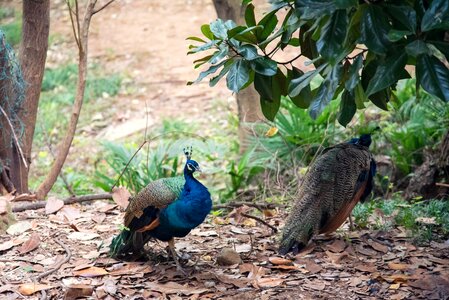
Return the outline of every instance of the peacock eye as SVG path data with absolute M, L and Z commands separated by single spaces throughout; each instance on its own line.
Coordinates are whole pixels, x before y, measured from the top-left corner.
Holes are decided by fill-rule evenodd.
M 189 171 L 193 171 L 194 168 L 193 167 L 191 164 L 187 164 L 187 167 Z

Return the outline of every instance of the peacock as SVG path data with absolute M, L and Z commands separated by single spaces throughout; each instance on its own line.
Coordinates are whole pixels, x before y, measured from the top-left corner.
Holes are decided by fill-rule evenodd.
M 369 149 L 371 142 L 371 134 L 363 134 L 358 138 L 354 138 L 349 141 L 325 149 L 312 165 L 306 175 L 298 193 L 298 197 L 291 210 L 283 230 L 278 253 L 284 255 L 290 252 L 296 254 L 307 245 L 312 236 L 319 233 L 331 233 L 343 224 L 356 204 L 360 201 L 364 201 L 373 189 L 373 179 L 376 172 L 376 163 Z
M 125 212 L 124 221 L 125 228 L 112 240 L 109 253 L 112 258 L 123 258 L 141 253 L 145 244 L 152 238 L 168 242 L 169 249 L 178 269 L 182 271 L 175 249 L 174 237 L 184 237 L 193 229 L 202 223 L 211 210 L 212 206 L 211 196 L 207 188 L 192 175 L 201 171 L 198 163 L 191 159 L 192 149 L 189 150 L 184 150 L 187 159 L 182 176 L 159 179 L 151 182 L 135 196 L 131 197 Z

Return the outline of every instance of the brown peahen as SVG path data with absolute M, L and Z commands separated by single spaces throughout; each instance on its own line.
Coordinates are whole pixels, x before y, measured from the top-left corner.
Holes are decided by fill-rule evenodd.
M 174 237 L 184 237 L 194 228 L 202 223 L 210 211 L 212 206 L 211 196 L 206 187 L 193 176 L 194 172 L 201 171 L 198 163 L 191 159 L 191 152 L 185 152 L 187 158 L 183 176 L 159 179 L 151 182 L 135 196 L 131 198 L 124 217 L 124 230 L 111 241 L 109 256 L 120 258 L 125 258 L 130 255 L 138 254 L 143 250 L 143 246 L 152 238 L 168 242 L 169 248 L 178 268 L 182 270 L 179 264 L 175 250 Z
M 279 253 L 283 255 L 291 251 L 295 254 L 307 245 L 312 236 L 319 233 L 331 233 L 341 226 L 348 217 L 356 204 L 360 201 L 364 201 L 371 192 L 373 187 L 373 179 L 376 172 L 376 164 L 369 150 L 371 139 L 371 134 L 364 134 L 357 138 L 353 138 L 349 142 L 336 145 L 325 149 L 312 165 L 300 187 L 297 200 L 291 210 L 288 218 L 284 227 L 280 244 Z

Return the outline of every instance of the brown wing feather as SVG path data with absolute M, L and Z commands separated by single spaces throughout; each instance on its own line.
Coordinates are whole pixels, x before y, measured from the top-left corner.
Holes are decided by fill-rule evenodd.
M 125 212 L 124 221 L 124 225 L 127 226 L 129 225 L 134 217 L 139 218 L 141 217 L 145 208 L 152 206 L 159 209 L 165 207 L 176 199 L 177 195 L 164 184 L 163 180 L 162 179 L 151 182 L 135 196 L 131 198 L 127 208 Z

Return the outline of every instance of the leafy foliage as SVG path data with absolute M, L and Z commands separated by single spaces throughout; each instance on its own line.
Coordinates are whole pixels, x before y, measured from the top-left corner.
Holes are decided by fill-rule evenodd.
M 280 106 L 281 96 L 288 96 L 299 108 L 308 108 L 311 116 L 316 119 L 331 101 L 341 94 L 344 99 L 341 103 L 338 121 L 344 126 L 348 124 L 358 109 L 365 108 L 365 102 L 370 101 L 380 108 L 387 110 L 398 80 L 411 77 L 406 67 L 410 65 L 416 66 L 417 84 L 429 93 L 445 101 L 449 101 L 449 72 L 447 65 L 449 54 L 449 41 L 445 37 L 449 28 L 449 7 L 446 0 L 371 1 L 342 0 L 273 0 L 271 10 L 258 22 L 254 14 L 254 6 L 248 0 L 245 15 L 245 25 L 237 25 L 232 21 L 217 20 L 200 28 L 205 38 L 193 37 L 187 38 L 202 44 L 190 46 L 189 55 L 207 51 L 212 53 L 195 61 L 195 69 L 207 63 L 208 68 L 199 75 L 197 82 L 210 75 L 210 85 L 213 86 L 226 75 L 227 87 L 236 93 L 253 82 L 259 94 L 263 113 L 269 120 L 273 120 Z M 287 62 L 275 61 L 275 53 L 288 47 L 299 47 L 298 55 Z M 309 59 L 316 69 L 305 73 L 295 68 L 292 63 L 302 56 Z M 312 88 L 310 82 L 318 75 L 324 79 L 318 87 Z M 278 16 L 281 10 L 287 11 L 281 24 Z

